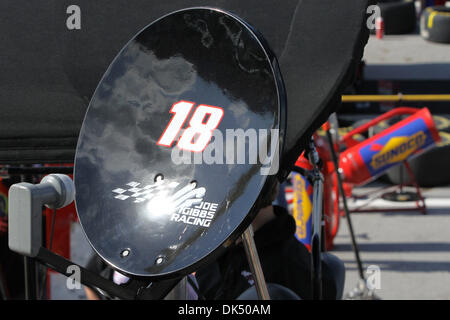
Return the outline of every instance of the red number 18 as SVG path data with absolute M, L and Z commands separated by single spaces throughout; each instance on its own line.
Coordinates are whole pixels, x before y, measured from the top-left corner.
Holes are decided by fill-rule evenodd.
M 185 129 L 177 144 L 179 148 L 194 152 L 202 152 L 210 141 L 212 136 L 212 132 L 217 128 L 223 116 L 224 112 L 222 108 L 208 105 L 199 105 L 195 110 L 189 122 L 189 127 Z M 182 128 L 195 103 L 186 101 L 179 101 L 173 105 L 170 111 L 174 115 L 157 143 L 158 145 L 170 147 Z M 204 123 L 205 117 L 209 115 L 208 119 Z

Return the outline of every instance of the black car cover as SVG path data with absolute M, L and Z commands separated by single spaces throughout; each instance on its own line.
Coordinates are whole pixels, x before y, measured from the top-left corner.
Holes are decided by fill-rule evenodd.
M 0 164 L 73 162 L 77 138 L 89 100 L 106 69 L 120 49 L 141 29 L 163 15 L 184 8 L 198 6 L 216 7 L 236 14 L 257 29 L 263 35 L 278 58 L 287 93 L 288 107 L 287 135 L 282 166 L 286 168 L 298 157 L 309 137 L 339 105 L 341 91 L 350 83 L 368 38 L 369 31 L 366 26 L 367 9 L 372 0 L 285 0 L 281 2 L 261 0 L 221 0 L 207 1 L 181 0 L 163 1 L 145 0 L 125 1 L 90 0 L 33 2 L 22 0 L 5 0 L 0 3 L 0 27 L 3 31 L 0 43 Z

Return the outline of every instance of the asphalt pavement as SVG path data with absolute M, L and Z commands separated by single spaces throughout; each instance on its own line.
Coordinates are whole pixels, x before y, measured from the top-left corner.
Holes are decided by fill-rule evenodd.
M 379 288 L 374 292 L 383 299 L 450 299 L 450 186 L 423 190 L 427 211 L 426 215 L 416 212 L 387 212 L 355 213 L 351 215 L 353 226 L 365 271 L 370 266 L 377 266 L 380 271 Z M 359 279 L 355 257 L 351 244 L 346 220 L 341 218 L 341 225 L 335 243 L 335 247 L 332 252 L 342 259 L 346 267 L 346 275 L 345 292 L 351 291 L 356 285 Z M 379 199 L 372 203 L 366 208 L 382 208 L 387 209 L 397 206 L 414 207 L 414 203 L 410 204 L 401 204 Z M 377 184 L 364 188 L 360 188 L 355 192 L 372 192 L 383 185 Z M 362 205 L 365 200 L 349 201 L 350 207 Z

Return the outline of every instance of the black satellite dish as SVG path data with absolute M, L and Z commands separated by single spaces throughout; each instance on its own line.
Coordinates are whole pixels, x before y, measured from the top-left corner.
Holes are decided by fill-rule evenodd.
M 110 65 L 93 95 L 82 126 L 76 152 L 74 177 L 76 188 L 76 205 L 80 222 L 86 235 L 95 251 L 113 267 L 130 275 L 160 278 L 183 275 L 195 270 L 204 259 L 213 257 L 244 231 L 259 208 L 259 203 L 275 182 L 279 161 L 276 150 L 282 151 L 286 111 L 284 88 L 276 60 L 261 36 L 244 21 L 232 14 L 212 8 L 190 8 L 171 13 L 150 24 L 129 41 Z M 242 133 L 247 134 L 244 151 L 245 161 L 240 164 L 238 141 L 230 138 L 235 133 L 242 139 Z M 271 152 L 260 152 L 264 143 Z M 254 143 L 253 133 L 257 135 L 258 145 Z M 234 149 L 230 144 L 234 140 Z

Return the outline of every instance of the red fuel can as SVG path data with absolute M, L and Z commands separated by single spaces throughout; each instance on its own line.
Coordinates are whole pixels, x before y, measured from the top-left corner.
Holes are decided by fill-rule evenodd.
M 427 108 L 423 108 L 401 121 L 368 139 L 353 146 L 341 153 L 339 163 L 345 182 L 357 185 L 361 185 L 366 183 L 384 173 L 390 168 L 422 153 L 433 146 L 440 141 L 440 137 L 435 125 L 431 114 Z
M 384 21 L 382 17 L 381 16 L 377 18 L 376 18 L 375 22 L 376 28 L 376 35 L 377 39 L 382 39 L 384 35 Z

